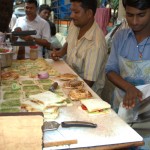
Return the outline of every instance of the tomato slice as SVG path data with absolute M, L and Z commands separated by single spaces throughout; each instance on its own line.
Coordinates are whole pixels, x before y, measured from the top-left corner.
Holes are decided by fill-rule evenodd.
M 81 107 L 83 110 L 87 110 L 87 107 L 86 106 L 82 104 Z

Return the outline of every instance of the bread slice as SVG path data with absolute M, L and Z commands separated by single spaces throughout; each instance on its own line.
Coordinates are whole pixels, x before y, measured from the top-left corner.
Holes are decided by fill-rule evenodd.
M 59 110 L 54 111 L 56 112 L 50 113 L 46 112 L 42 113 L 44 114 L 44 120 L 47 119 L 53 120 L 57 118 L 59 115 Z
M 70 91 L 68 95 L 69 96 L 71 100 L 78 100 L 82 99 L 91 98 L 92 96 L 92 95 L 88 90 L 84 89 L 74 89 Z
M 36 101 L 38 100 L 38 103 L 40 103 L 46 106 L 50 106 L 48 105 L 52 106 L 50 105 L 58 103 L 65 101 L 66 97 L 64 97 L 49 91 L 47 91 L 45 92 L 33 95 L 30 95 L 29 98 L 33 100 L 37 100 Z
M 29 112 L 44 112 L 52 114 L 53 113 L 58 110 L 58 107 L 54 106 L 49 106 L 49 107 L 42 104 L 34 103 L 35 102 L 31 100 L 27 100 L 27 101 L 22 102 L 21 107 L 22 110 L 25 110 Z
M 85 106 L 87 108 L 88 112 L 92 112 L 99 111 L 104 109 L 108 109 L 111 108 L 111 105 L 104 101 L 100 99 L 83 99 L 85 100 L 81 100 L 81 104 Z
M 83 88 L 84 84 L 84 82 L 82 81 L 77 80 L 75 79 L 76 80 L 72 80 L 66 81 L 63 85 L 63 87 L 67 89 L 76 89 L 81 88 L 79 89 Z
M 64 73 L 66 74 L 62 74 L 58 76 L 57 77 L 61 80 L 66 81 L 76 79 L 78 76 L 74 74 L 68 73 Z

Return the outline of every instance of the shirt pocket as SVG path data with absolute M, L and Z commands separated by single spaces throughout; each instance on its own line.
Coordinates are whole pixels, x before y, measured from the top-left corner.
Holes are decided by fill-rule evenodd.
M 73 68 L 76 72 L 81 74 L 81 73 L 85 71 L 83 70 L 84 64 L 84 57 L 82 56 L 78 56 L 74 57 L 72 65 Z

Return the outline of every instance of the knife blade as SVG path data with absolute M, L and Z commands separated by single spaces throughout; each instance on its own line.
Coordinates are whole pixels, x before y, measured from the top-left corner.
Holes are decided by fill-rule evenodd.
M 58 84 L 59 83 L 55 82 L 50 86 L 49 91 L 50 91 L 54 93 L 58 86 Z
M 148 105 L 150 104 L 150 96 L 146 98 L 141 101 L 142 102 L 137 103 L 133 110 L 135 111 L 139 111 L 138 112 L 142 110 Z
M 150 121 L 150 110 L 147 111 L 142 113 L 138 115 L 138 119 L 141 120 L 143 121 L 141 122 L 145 122 Z
M 133 120 L 127 122 L 130 124 L 139 123 L 145 122 L 149 122 L 150 120 L 150 110 L 147 111 L 139 114 L 137 112 L 136 116 L 134 116 Z
M 139 101 L 133 109 L 133 120 L 129 121 L 130 122 L 136 122 L 140 121 L 141 122 L 140 120 L 142 119 L 138 117 L 141 117 L 139 115 L 143 113 L 144 113 L 144 109 L 149 105 L 150 105 L 150 96 L 146 98 L 140 102 Z M 141 120 L 146 120 L 144 119 L 143 119 Z

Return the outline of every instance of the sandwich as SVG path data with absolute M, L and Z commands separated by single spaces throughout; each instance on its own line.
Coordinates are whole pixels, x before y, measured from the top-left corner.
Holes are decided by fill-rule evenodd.
M 60 103 L 65 101 L 66 97 L 65 96 L 61 96 L 50 91 L 47 91 L 45 92 L 33 95 L 30 95 L 29 97 L 33 102 L 35 99 L 36 103 L 38 100 L 38 103 L 40 103 L 44 105 L 45 105 L 45 107 L 47 106 L 51 106 L 58 103 L 60 104 Z
M 69 96 L 71 100 L 78 100 L 82 99 L 91 98 L 92 96 L 92 95 L 88 90 L 81 88 L 83 89 L 74 89 L 69 92 Z
M 59 79 L 65 81 L 72 80 L 77 78 L 77 75 L 76 75 L 69 73 L 64 73 L 66 74 L 62 74 L 58 76 Z
M 50 106 L 48 107 L 43 104 L 38 102 L 39 101 L 33 100 L 29 100 L 25 101 L 21 103 L 21 107 L 22 111 L 31 112 L 43 112 L 44 116 L 44 118 L 53 119 L 55 119 L 59 114 L 59 107 L 55 106 Z
M 85 82 L 81 81 L 74 79 L 75 80 L 70 80 L 65 82 L 63 85 L 64 88 L 69 89 L 76 89 L 81 88 L 79 89 L 83 88 L 84 84 L 84 83 Z
M 106 102 L 101 99 L 83 99 L 85 100 L 81 100 L 81 109 L 85 111 L 89 114 L 91 115 L 98 114 L 104 114 L 110 112 L 111 105 L 110 104 Z

